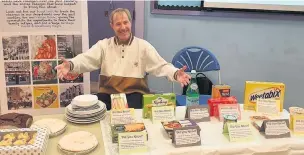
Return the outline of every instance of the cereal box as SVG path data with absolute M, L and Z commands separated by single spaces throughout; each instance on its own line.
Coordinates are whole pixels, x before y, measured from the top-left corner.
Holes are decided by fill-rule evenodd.
M 251 81 L 247 81 L 245 82 L 244 101 L 244 110 L 254 110 L 255 112 L 255 105 L 258 98 L 265 99 L 275 99 L 280 100 L 280 110 L 282 113 L 283 107 L 284 98 L 285 90 L 285 84 L 281 83 L 269 82 L 261 82 Z
M 213 85 L 212 88 L 212 94 L 211 94 L 213 99 L 224 97 L 230 97 L 230 86 L 228 85 Z
M 146 119 L 151 119 L 152 113 L 152 107 L 159 106 L 172 106 L 176 107 L 176 95 L 173 93 L 166 93 L 164 94 L 147 94 L 143 95 L 143 118 Z

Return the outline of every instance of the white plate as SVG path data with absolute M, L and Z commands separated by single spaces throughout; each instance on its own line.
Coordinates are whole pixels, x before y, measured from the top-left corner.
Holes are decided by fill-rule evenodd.
M 106 117 L 104 116 L 95 120 L 73 120 L 66 117 L 67 120 L 72 123 L 79 124 L 88 124 L 98 122 L 101 120 L 102 120 Z
M 77 118 L 66 115 L 65 116 L 66 118 L 73 121 L 89 121 L 98 120 L 103 117 L 105 116 L 103 115 L 99 115 L 94 117 L 84 118 Z
M 89 132 L 83 131 L 78 131 L 66 135 L 59 140 L 58 144 L 61 149 L 66 151 L 73 152 L 80 152 L 89 150 L 97 146 L 98 145 L 98 141 L 96 137 L 96 136 Z
M 100 107 L 100 108 L 92 110 L 86 111 L 74 111 L 71 104 L 69 104 L 66 108 L 71 114 L 80 115 L 84 115 L 96 113 L 106 109 L 106 107 L 105 103 L 104 103 L 100 101 L 98 103 Z
M 89 94 L 86 94 L 77 96 L 75 98 L 74 97 L 71 104 L 73 104 L 80 107 L 88 107 L 93 105 L 97 103 L 98 101 L 98 97 L 95 95 Z
M 59 132 L 65 129 L 67 125 L 66 122 L 63 121 L 59 119 L 45 118 L 47 119 L 42 119 L 34 122 L 33 125 L 35 125 L 40 127 L 44 127 L 48 128 L 50 132 L 49 134 L 51 135 Z
M 85 118 L 92 117 L 100 115 L 102 115 L 107 111 L 101 111 L 96 113 L 90 114 L 82 114 L 84 115 L 73 114 L 66 110 L 65 113 L 67 115 L 71 117 L 80 118 Z
M 98 145 L 97 145 L 91 149 L 83 151 L 75 152 L 65 150 L 60 147 L 60 145 L 57 145 L 59 150 L 63 153 L 66 154 L 70 155 L 68 154 L 76 155 L 84 155 L 88 154 L 92 152 L 96 149 Z

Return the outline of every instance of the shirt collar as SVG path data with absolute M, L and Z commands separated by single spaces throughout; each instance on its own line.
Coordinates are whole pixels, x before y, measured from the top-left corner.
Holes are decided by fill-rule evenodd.
M 131 44 L 133 41 L 134 37 L 132 33 L 131 34 L 129 40 L 128 39 L 127 43 L 123 43 L 119 42 L 119 40 L 117 36 L 114 37 L 114 43 L 117 45 L 123 45 L 121 44 L 126 45 L 131 45 Z

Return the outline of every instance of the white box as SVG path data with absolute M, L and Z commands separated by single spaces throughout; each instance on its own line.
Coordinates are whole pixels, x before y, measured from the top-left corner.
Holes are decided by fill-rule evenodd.
M 4 135 L 7 133 L 11 133 L 30 132 L 37 132 L 37 135 L 34 141 L 34 144 L 23 145 L 17 146 L 0 146 L 0 155 L 14 155 L 18 154 L 23 155 L 44 155 L 46 151 L 49 137 L 48 129 L 47 128 L 35 127 L 37 126 L 30 128 L 10 129 L 4 129 L 0 130 L 0 134 L 3 135 Z M 0 140 L 2 140 L 2 136 L 1 138 Z

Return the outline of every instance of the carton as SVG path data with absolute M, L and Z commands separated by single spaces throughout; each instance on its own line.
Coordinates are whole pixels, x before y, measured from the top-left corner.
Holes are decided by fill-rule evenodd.
M 234 96 L 229 96 L 231 97 L 226 97 L 213 99 L 213 98 L 208 99 L 208 104 L 210 112 L 210 116 L 213 116 L 218 117 L 219 115 L 218 105 L 221 104 L 237 104 L 238 102 L 236 97 Z
M 231 87 L 228 85 L 213 85 L 212 88 L 212 92 L 211 96 L 212 94 L 211 98 L 215 99 L 225 97 L 230 97 L 230 91 Z
M 265 99 L 275 99 L 280 100 L 280 112 L 284 111 L 283 110 L 284 99 L 285 91 L 285 84 L 281 83 L 271 82 L 263 82 L 251 81 L 247 81 L 245 82 L 244 101 L 244 110 L 256 110 L 255 106 L 258 98 Z
M 147 94 L 143 95 L 143 118 L 146 119 L 151 119 L 152 113 L 152 107 L 159 106 L 174 106 L 175 109 L 176 105 L 176 95 L 173 93 L 167 93 L 163 94 Z

